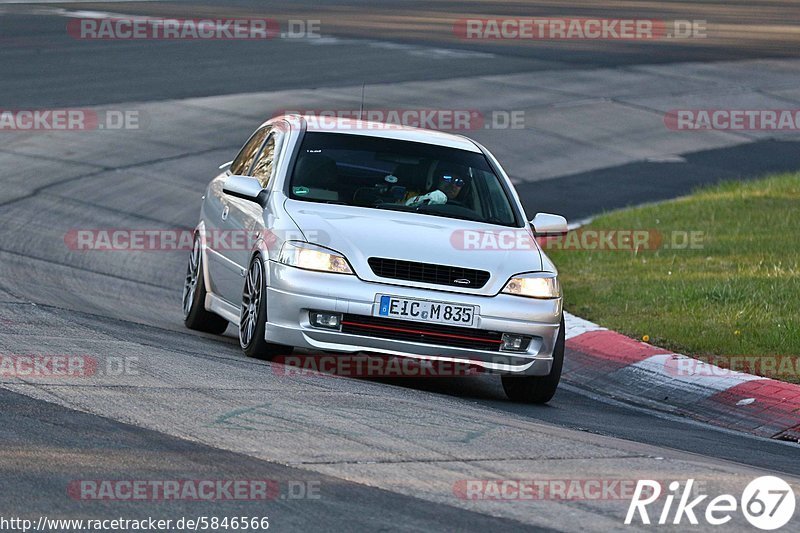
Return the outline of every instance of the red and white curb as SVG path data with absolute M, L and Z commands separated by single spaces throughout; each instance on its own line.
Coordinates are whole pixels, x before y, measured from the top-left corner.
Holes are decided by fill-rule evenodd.
M 724 369 L 627 337 L 565 312 L 566 338 L 567 351 L 562 378 L 565 382 L 631 402 L 689 417 L 719 426 L 783 440 L 800 441 L 800 386 L 754 375 Z

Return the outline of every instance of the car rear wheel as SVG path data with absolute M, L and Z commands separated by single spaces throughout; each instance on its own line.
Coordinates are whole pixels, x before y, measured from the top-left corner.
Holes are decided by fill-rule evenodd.
M 267 342 L 265 338 L 266 320 L 266 288 L 263 262 L 260 256 L 256 255 L 251 262 L 246 277 L 243 291 L 239 330 L 240 345 L 245 354 L 250 357 L 269 360 L 278 355 L 288 355 L 293 351 L 292 347 L 285 346 Z
M 195 238 L 189 260 L 184 286 L 182 301 L 185 326 L 191 329 L 216 334 L 220 334 L 225 331 L 229 323 L 226 319 L 206 310 L 204 306 L 207 293 L 204 282 L 201 247 L 199 238 Z
M 556 391 L 560 380 L 563 365 L 565 342 L 565 331 L 564 320 L 562 315 L 559 332 L 553 354 L 553 363 L 550 373 L 545 376 L 523 376 L 503 375 L 501 379 L 504 390 L 509 399 L 516 402 L 541 404 L 546 403 L 552 398 Z

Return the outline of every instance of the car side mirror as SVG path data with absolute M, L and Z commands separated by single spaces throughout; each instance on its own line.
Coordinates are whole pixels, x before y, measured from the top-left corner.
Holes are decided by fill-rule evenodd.
M 535 235 L 539 236 L 552 235 L 562 235 L 568 232 L 568 227 L 566 219 L 562 216 L 548 213 L 537 213 L 530 223 L 533 229 Z
M 223 183 L 223 192 L 236 197 L 256 202 L 263 205 L 267 193 L 262 187 L 260 182 L 255 178 L 247 176 L 235 175 L 231 175 L 226 177 Z

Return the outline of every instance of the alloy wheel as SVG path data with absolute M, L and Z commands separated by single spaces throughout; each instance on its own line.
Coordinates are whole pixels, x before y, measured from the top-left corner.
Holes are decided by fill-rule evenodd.
M 239 334 L 241 347 L 249 346 L 252 341 L 258 322 L 259 316 L 259 309 L 261 301 L 263 286 L 263 274 L 261 261 L 257 259 L 252 262 L 246 277 L 245 286 L 243 291 L 242 306 L 240 316 Z
M 195 294 L 200 273 L 200 251 L 199 240 L 195 239 L 192 251 L 190 255 L 184 286 L 182 299 L 184 319 L 188 316 L 191 310 Z

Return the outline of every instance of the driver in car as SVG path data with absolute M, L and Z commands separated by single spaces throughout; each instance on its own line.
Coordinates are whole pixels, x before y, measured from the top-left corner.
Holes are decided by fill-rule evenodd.
M 426 194 L 413 196 L 408 199 L 404 204 L 408 206 L 435 205 L 447 203 L 450 200 L 454 200 L 457 198 L 465 184 L 465 179 L 456 172 L 448 172 L 441 175 L 439 178 L 436 189 Z

